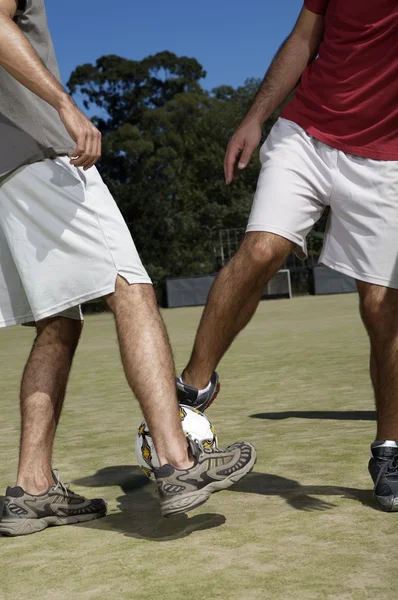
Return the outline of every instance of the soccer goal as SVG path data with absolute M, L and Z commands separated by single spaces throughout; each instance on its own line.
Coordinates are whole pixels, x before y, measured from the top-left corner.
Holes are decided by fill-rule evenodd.
M 266 286 L 262 298 L 265 299 L 269 299 L 292 298 L 292 291 L 290 269 L 280 269 L 271 279 Z
M 219 231 L 219 257 L 221 266 L 224 266 L 231 259 L 238 249 L 245 234 L 245 228 L 232 228 Z M 291 273 L 289 269 L 283 268 L 275 274 L 275 275 L 266 285 L 262 299 L 292 298 L 292 294 Z

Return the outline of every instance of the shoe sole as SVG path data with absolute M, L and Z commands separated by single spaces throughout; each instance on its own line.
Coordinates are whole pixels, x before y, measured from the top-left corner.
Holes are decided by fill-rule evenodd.
M 178 514 L 190 511 L 202 505 L 209 499 L 212 494 L 226 489 L 238 482 L 245 476 L 250 473 L 253 469 L 257 459 L 256 451 L 253 448 L 253 456 L 247 465 L 240 471 L 220 481 L 213 481 L 204 488 L 198 491 L 189 492 L 169 501 L 161 506 L 162 515 L 167 518 Z
M 67 517 L 57 517 L 57 516 L 32 519 L 26 518 L 20 518 L 14 519 L 6 518 L 0 521 L 0 536 L 13 537 L 27 535 L 42 531 L 48 527 L 56 526 L 60 526 L 86 522 L 104 517 L 107 513 L 105 512 L 87 515 L 83 515 Z
M 398 511 L 398 498 L 392 495 L 390 496 L 378 496 L 376 495 L 374 496 L 377 502 L 379 509 L 385 512 L 394 512 Z

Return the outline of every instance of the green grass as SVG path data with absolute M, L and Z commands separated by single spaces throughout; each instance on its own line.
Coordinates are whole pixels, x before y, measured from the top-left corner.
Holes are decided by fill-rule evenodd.
M 9 600 L 22 595 L 33 600 L 124 600 L 148 598 L 167 600 L 218 598 L 225 600 L 363 600 L 377 595 L 383 599 L 396 597 L 398 552 L 396 538 L 398 516 L 374 510 L 367 467 L 369 445 L 375 430 L 372 397 L 367 370 L 368 343 L 359 321 L 356 295 L 325 297 L 305 297 L 287 301 L 261 303 L 256 316 L 219 366 L 223 390 L 208 415 L 216 427 L 222 445 L 244 437 L 255 444 L 259 453 L 255 472 L 231 490 L 218 494 L 196 512 L 170 520 L 161 519 L 154 486 L 143 479 L 135 466 L 134 439 L 141 413 L 122 375 L 112 319 L 107 315 L 88 317 L 78 353 L 57 440 L 54 462 L 65 480 L 75 481 L 74 488 L 81 493 L 104 497 L 109 503 L 109 517 L 85 525 L 54 528 L 23 538 L 0 538 L 0 600 Z M 19 377 L 33 336 L 26 328 L 13 328 L 0 332 L 2 435 L 0 439 L 0 482 L 3 487 L 14 482 L 19 431 L 18 398 Z M 165 310 L 164 315 L 169 330 L 178 368 L 182 367 L 190 352 L 201 309 Z

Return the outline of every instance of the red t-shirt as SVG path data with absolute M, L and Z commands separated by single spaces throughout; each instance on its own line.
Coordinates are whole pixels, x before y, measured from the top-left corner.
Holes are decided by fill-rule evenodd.
M 373 159 L 398 160 L 398 0 L 304 0 L 305 7 L 312 12 L 325 15 L 325 25 L 324 38 L 320 46 L 318 58 L 307 67 L 296 90 L 294 98 L 285 108 L 281 116 L 297 123 L 311 135 L 328 145 L 348 153 Z

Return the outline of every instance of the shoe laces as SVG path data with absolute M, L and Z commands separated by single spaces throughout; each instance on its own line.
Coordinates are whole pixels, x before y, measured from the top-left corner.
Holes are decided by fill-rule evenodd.
M 210 448 L 203 445 L 203 443 L 195 439 L 190 435 L 188 433 L 187 437 L 191 447 L 192 453 L 195 457 L 199 455 L 201 453 L 210 454 L 221 453 L 225 451 L 219 448 L 215 446 Z
M 54 487 L 54 491 L 61 491 L 63 495 L 67 497 L 71 497 L 75 495 L 70 488 L 70 484 L 64 483 L 61 481 L 59 471 L 58 469 L 53 469 L 53 473 L 57 482 L 55 486 Z
M 386 460 L 383 465 L 380 469 L 374 485 L 374 489 L 375 491 L 380 480 L 383 475 L 398 475 L 398 453 L 396 455 Z

